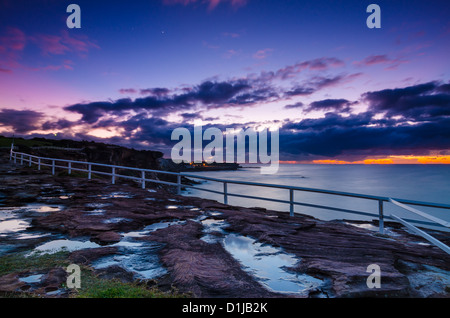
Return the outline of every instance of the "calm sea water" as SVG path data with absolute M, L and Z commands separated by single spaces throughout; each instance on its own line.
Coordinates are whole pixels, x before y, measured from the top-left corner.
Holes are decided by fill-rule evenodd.
M 261 175 L 259 168 L 245 168 L 234 171 L 219 171 L 197 172 L 194 174 L 215 178 L 297 186 L 381 196 L 439 203 L 450 204 L 450 165 L 318 165 L 282 164 L 276 174 L 270 175 Z M 306 214 L 325 220 L 337 219 L 370 220 L 378 217 L 378 201 L 313 193 L 294 191 L 294 201 L 337 207 L 373 213 L 374 217 L 370 217 L 315 208 L 295 206 L 295 212 Z M 249 195 L 286 200 L 289 200 L 289 190 L 228 184 L 228 192 Z M 289 211 L 289 204 L 241 198 L 228 196 L 228 204 L 250 207 L 258 206 L 281 211 Z M 399 216 L 411 219 L 426 220 L 421 217 L 397 207 L 390 203 L 384 203 L 385 215 L 393 213 Z M 186 190 L 185 195 L 212 199 L 223 202 L 223 195 L 214 194 L 194 189 Z M 446 220 L 450 222 L 450 210 L 420 207 L 414 206 L 415 208 Z M 198 187 L 223 191 L 223 184 L 207 180 Z

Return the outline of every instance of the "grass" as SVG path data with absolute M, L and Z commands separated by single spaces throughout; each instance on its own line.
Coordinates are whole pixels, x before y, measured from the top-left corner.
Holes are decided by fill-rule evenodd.
M 90 269 L 84 268 L 81 275 L 81 288 L 74 293 L 73 297 L 80 298 L 184 298 L 187 296 L 174 291 L 169 293 L 160 291 L 155 288 L 148 288 L 145 284 L 133 283 L 125 283 L 115 279 L 109 280 L 102 279 L 96 276 Z
M 50 268 L 61 267 L 65 267 L 70 264 L 67 258 L 69 252 L 63 251 L 57 253 L 51 254 L 34 253 L 27 257 L 28 252 L 24 252 L 7 255 L 0 257 L 0 276 L 2 276 L 10 273 L 30 270 L 38 270 Z
M 50 146 L 53 144 L 52 143 L 44 141 L 29 139 L 18 138 L 14 138 L 14 143 L 16 146 L 23 145 L 21 146 L 33 147 L 46 146 Z M 0 136 L 0 147 L 10 147 L 12 142 L 13 138 L 8 137 Z
M 125 283 L 115 279 L 111 280 L 103 279 L 97 276 L 89 266 L 80 266 L 81 270 L 81 288 L 72 290 L 70 297 L 75 298 L 182 298 L 191 297 L 186 294 L 181 294 L 175 289 L 170 292 L 163 292 L 154 287 L 150 288 L 144 283 Z M 30 252 L 24 252 L 12 254 L 0 257 L 0 276 L 12 273 L 16 273 L 26 271 L 49 270 L 53 268 L 61 267 L 65 269 L 71 262 L 68 257 L 70 252 L 62 251 L 53 254 L 35 253 L 26 256 Z M 30 292 L 14 292 L 12 293 L 1 293 L 0 297 L 5 298 L 27 298 L 40 297 Z M 66 288 L 65 282 L 60 288 Z

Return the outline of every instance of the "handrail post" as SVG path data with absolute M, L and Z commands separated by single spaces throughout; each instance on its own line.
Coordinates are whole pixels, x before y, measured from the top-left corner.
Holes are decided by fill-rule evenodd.
M 384 217 L 383 204 L 383 200 L 380 200 L 378 201 L 379 205 L 379 232 L 380 234 L 384 234 Z
M 141 185 L 142 189 L 145 189 L 145 170 L 141 170 L 141 175 L 142 183 Z
M 18 154 L 14 153 L 14 164 L 18 163 L 17 162 L 17 155 Z
M 180 195 L 181 195 L 181 176 L 179 173 L 177 176 L 177 194 Z
M 41 168 L 41 159 L 39 156 L 38 161 L 38 169 L 40 172 Z
M 224 204 L 228 204 L 228 199 L 227 186 L 227 182 L 223 182 L 224 199 Z
M 32 164 L 32 160 L 31 155 L 28 156 L 29 160 L 29 166 L 30 168 Z
M 293 193 L 293 189 L 289 189 L 290 203 L 290 216 L 294 216 L 294 207 L 293 200 L 294 202 L 293 198 L 294 199 Z
M 70 176 L 71 173 L 71 169 L 72 171 L 71 167 L 72 169 L 71 162 L 68 162 L 68 173 Z
M 20 164 L 23 165 L 23 152 L 21 155 L 21 160 Z
M 55 160 L 52 160 L 52 175 L 55 175 Z
M 112 167 L 112 184 L 115 184 L 115 167 Z
M 88 179 L 91 179 L 91 173 L 92 169 L 91 168 L 91 164 L 89 164 L 88 167 Z

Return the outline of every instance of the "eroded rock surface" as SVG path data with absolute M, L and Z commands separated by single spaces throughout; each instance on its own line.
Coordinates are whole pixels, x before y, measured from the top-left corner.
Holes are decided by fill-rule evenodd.
M 0 164 L 0 190 L 2 202 L 1 222 L 9 221 L 12 228 L 1 231 L 0 253 L 4 255 L 33 249 L 56 240 L 91 242 L 90 248 L 74 248 L 69 259 L 75 263 L 92 266 L 102 278 L 126 281 L 151 279 L 163 290 L 175 287 L 182 292 L 188 292 L 198 297 L 449 297 L 450 256 L 434 246 L 425 244 L 423 239 L 410 234 L 397 225 L 387 223 L 393 236 L 378 236 L 376 232 L 355 226 L 343 221 L 322 221 L 309 216 L 299 215 L 292 217 L 287 213 L 255 208 L 247 208 L 225 205 L 215 201 L 174 195 L 162 188 L 142 189 L 136 183 L 119 181 L 114 186 L 107 180 L 51 175 L 47 171 L 15 165 L 3 158 Z M 248 237 L 271 248 L 275 253 L 298 258 L 296 264 L 282 269 L 299 276 L 304 275 L 318 283 L 301 293 L 289 293 L 269 288 L 261 277 L 257 277 L 224 247 L 224 240 L 232 234 Z M 17 272 L 0 277 L 0 292 L 18 292 L 32 288 L 44 295 L 67 295 L 56 291 L 68 273 L 56 268 L 41 274 L 40 284 L 23 282 L 20 277 L 34 273 Z M 367 268 L 372 263 L 381 268 L 381 288 L 368 288 L 366 283 L 369 275 Z M 441 239 L 449 243 L 448 235 L 439 233 Z

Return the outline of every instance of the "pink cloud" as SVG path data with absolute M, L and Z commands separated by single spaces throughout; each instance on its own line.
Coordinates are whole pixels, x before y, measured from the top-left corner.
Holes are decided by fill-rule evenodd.
M 224 58 L 229 59 L 240 54 L 240 51 L 234 50 L 235 49 L 230 49 L 226 51 L 223 55 Z
M 253 56 L 253 58 L 258 59 L 264 59 L 268 57 L 273 50 L 274 49 L 268 48 L 260 50 L 258 50 Z
M 370 66 L 379 64 L 383 64 L 387 66 L 385 69 L 389 70 L 397 68 L 400 64 L 407 63 L 408 61 L 397 58 L 394 59 L 389 57 L 386 55 L 373 55 L 366 57 L 364 60 L 360 61 L 355 61 L 354 64 L 360 66 Z
M 27 40 L 24 32 L 17 28 L 11 27 L 7 27 L 4 33 L 0 37 L 0 68 L 2 73 L 11 73 L 11 69 L 15 68 L 19 66 L 19 62 L 20 56 L 26 45 Z
M 119 89 L 119 93 L 122 94 L 135 94 L 137 93 L 136 89 L 130 88 L 126 88 L 128 89 Z
M 44 55 L 62 55 L 68 52 L 73 52 L 81 54 L 87 53 L 91 48 L 99 48 L 99 46 L 93 42 L 89 40 L 86 36 L 80 35 L 75 36 L 71 36 L 67 30 L 62 30 L 60 35 L 41 34 L 30 38 L 40 47 L 41 51 Z
M 54 65 L 50 65 L 38 67 L 32 67 L 28 68 L 29 70 L 34 71 L 49 71 L 68 70 L 73 70 L 73 61 L 69 60 L 65 60 L 62 64 Z

